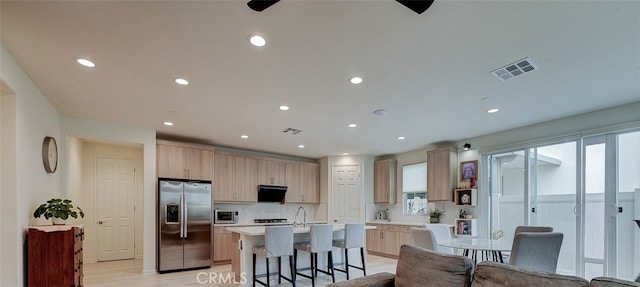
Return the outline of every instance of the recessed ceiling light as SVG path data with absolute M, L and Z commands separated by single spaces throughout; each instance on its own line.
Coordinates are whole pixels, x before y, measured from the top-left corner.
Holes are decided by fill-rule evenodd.
M 357 124 L 353 123 L 352 123 L 348 125 L 348 127 L 353 128 L 357 127 Z
M 302 145 L 298 145 L 298 148 L 302 148 L 301 149 L 305 147 L 305 146 L 301 144 Z
M 251 35 L 249 39 L 250 43 L 255 46 L 257 47 L 261 47 L 266 45 L 266 41 L 263 37 L 256 35 Z
M 345 156 L 350 154 L 346 152 L 345 152 L 341 155 L 345 155 Z
M 483 101 L 486 101 L 490 99 L 490 97 L 484 97 L 479 100 Z
M 181 78 L 177 78 L 174 80 L 177 84 L 182 85 L 187 85 L 190 83 L 185 79 Z
M 363 82 L 363 79 L 360 77 L 352 77 L 350 80 L 351 83 L 354 84 L 359 84 Z
M 77 57 L 76 62 L 86 67 L 90 67 L 91 68 L 95 67 L 95 63 L 87 59 L 79 58 L 78 59 Z
M 499 109 L 497 108 L 492 108 L 487 111 L 489 113 L 495 113 L 499 111 Z
M 279 107 L 279 109 L 285 111 L 289 110 L 289 107 L 285 105 L 283 105 Z
M 162 123 L 166 126 L 172 126 L 175 124 L 172 122 L 166 121 Z
M 248 135 L 241 135 L 241 138 L 246 139 L 248 139 Z
M 406 138 L 404 136 L 400 136 L 396 139 L 400 140 L 404 140 Z

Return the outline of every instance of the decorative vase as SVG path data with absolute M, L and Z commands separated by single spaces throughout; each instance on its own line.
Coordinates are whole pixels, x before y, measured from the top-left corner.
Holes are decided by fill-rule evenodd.
M 53 225 L 66 225 L 66 220 L 65 220 L 61 218 L 55 217 L 53 217 L 51 218 Z
M 432 218 L 434 217 L 430 218 L 430 223 L 439 223 L 439 218 Z

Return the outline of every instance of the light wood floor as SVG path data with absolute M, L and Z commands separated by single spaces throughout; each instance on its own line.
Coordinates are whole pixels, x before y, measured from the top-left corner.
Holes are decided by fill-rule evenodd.
M 123 260 L 121 261 L 114 261 L 94 263 L 84 265 L 84 285 L 89 287 L 96 286 L 102 287 L 131 286 L 165 286 L 169 287 L 182 286 L 237 286 L 240 284 L 217 284 L 208 280 L 210 275 L 217 276 L 227 276 L 230 271 L 230 265 L 215 266 L 209 269 L 203 269 L 179 272 L 175 272 L 162 274 L 146 275 L 141 275 L 142 265 L 142 260 Z M 397 260 L 371 255 L 367 255 L 367 273 L 372 274 L 380 272 L 386 272 L 395 273 L 395 269 Z M 316 286 L 325 286 L 331 282 L 330 276 L 319 273 L 316 282 Z M 298 275 L 296 286 L 311 286 L 311 280 Z M 362 277 L 362 271 L 355 269 L 351 269 L 350 278 Z M 346 280 L 346 275 L 341 272 L 336 272 L 336 282 Z M 275 276 L 272 276 L 272 286 L 278 286 Z M 282 286 L 290 286 L 291 284 L 283 280 Z M 252 278 L 248 278 L 250 286 Z M 216 282 L 230 282 L 225 280 Z

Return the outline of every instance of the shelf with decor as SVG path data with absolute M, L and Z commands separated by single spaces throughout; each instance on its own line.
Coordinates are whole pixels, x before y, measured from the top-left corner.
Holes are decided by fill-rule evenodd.
M 458 236 L 469 236 L 474 237 L 478 235 L 477 230 L 477 219 L 456 219 L 454 229 L 455 227 L 455 234 Z
M 455 205 L 462 206 L 477 206 L 478 200 L 477 189 L 473 188 L 456 188 L 458 189 L 454 189 L 454 197 Z

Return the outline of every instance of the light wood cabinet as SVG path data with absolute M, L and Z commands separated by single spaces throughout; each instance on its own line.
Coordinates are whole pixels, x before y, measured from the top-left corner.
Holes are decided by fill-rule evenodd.
M 429 202 L 442 201 L 453 201 L 453 190 L 456 185 L 456 177 L 457 155 L 456 151 L 454 147 L 448 147 L 427 152 L 427 198 Z
M 367 249 L 370 253 L 381 256 L 393 258 L 399 257 L 400 247 L 405 244 L 412 244 L 412 238 L 410 232 L 410 227 L 416 227 L 418 226 L 406 225 L 384 224 L 375 224 L 367 223 L 367 225 L 375 225 L 377 229 L 371 229 L 366 231 L 366 239 Z
M 257 159 L 240 155 L 226 153 L 216 152 L 215 158 L 214 179 L 214 190 L 213 195 L 214 201 L 231 202 L 257 202 Z
M 267 159 L 259 159 L 258 162 L 258 184 L 277 185 L 286 185 L 285 178 L 286 166 L 284 161 Z
M 214 236 L 213 240 L 214 248 L 213 246 L 214 265 L 219 265 L 228 264 L 231 262 L 232 252 L 232 236 L 231 232 L 227 231 L 225 227 L 218 226 L 214 226 Z
M 388 159 L 386 160 L 382 160 L 374 162 L 374 203 L 385 203 L 394 204 L 396 201 L 396 179 L 396 168 L 397 164 L 396 160 Z
M 41 226 L 28 228 L 28 286 L 83 286 L 83 253 L 82 242 L 84 238 L 83 228 L 78 226 Z
M 214 160 L 214 149 L 191 144 L 157 140 L 157 173 L 158 177 L 187 179 L 208 180 L 212 180 L 213 176 Z
M 285 165 L 285 176 L 287 188 L 286 197 L 285 201 L 288 203 L 319 203 L 319 164 L 288 162 Z

